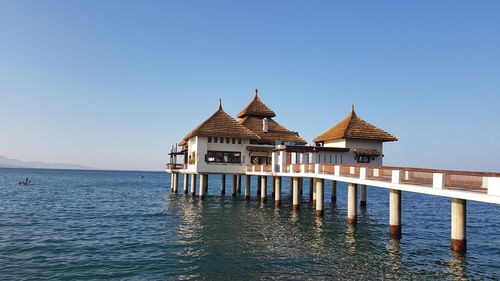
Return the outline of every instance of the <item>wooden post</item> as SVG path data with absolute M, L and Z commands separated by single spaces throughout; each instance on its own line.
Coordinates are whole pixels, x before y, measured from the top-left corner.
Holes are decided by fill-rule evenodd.
M 281 184 L 282 182 L 281 177 L 274 177 L 275 185 L 275 200 L 274 202 L 275 206 L 280 206 L 281 202 Z
M 245 198 L 246 200 L 250 200 L 251 188 L 251 176 L 249 175 L 246 176 L 245 194 Z
M 300 206 L 300 200 L 299 183 L 299 179 L 298 177 L 294 177 L 293 180 L 293 202 L 292 209 L 296 211 L 297 210 L 299 210 Z
M 401 227 L 401 191 L 399 190 L 391 190 L 393 189 L 389 190 L 389 201 L 390 207 L 389 205 L 390 212 L 389 217 L 390 215 L 390 237 L 394 239 L 401 239 L 401 232 L 402 234 Z
M 324 215 L 324 179 L 316 179 L 316 216 L 321 217 Z
M 466 200 L 462 199 L 452 198 L 451 207 L 451 250 L 457 253 L 462 254 L 466 252 Z
M 348 183 L 348 223 L 351 224 L 356 224 L 357 222 L 357 184 L 352 183 Z
M 226 175 L 224 174 L 222 175 L 221 176 L 221 194 L 223 194 L 224 195 L 226 191 Z
M 195 196 L 196 194 L 196 185 L 197 181 L 196 178 L 196 174 L 191 174 L 191 190 L 190 194 L 191 196 Z

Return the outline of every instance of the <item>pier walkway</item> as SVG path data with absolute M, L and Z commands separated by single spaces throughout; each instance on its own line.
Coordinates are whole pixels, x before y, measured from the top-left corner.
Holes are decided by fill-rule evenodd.
M 402 234 L 401 211 L 402 207 L 401 198 L 402 192 L 413 192 L 451 198 L 451 250 L 460 253 L 466 253 L 466 204 L 467 200 L 496 204 L 500 204 L 500 173 L 475 172 L 380 166 L 339 164 L 305 163 L 301 164 L 248 165 L 244 174 L 232 174 L 232 195 L 236 196 L 242 189 L 242 176 L 246 177 L 244 192 L 246 199 L 250 199 L 251 189 L 251 176 L 257 176 L 257 192 L 261 202 L 266 203 L 268 196 L 268 178 L 271 178 L 271 195 L 274 200 L 274 205 L 279 207 L 281 200 L 281 189 L 282 177 L 290 177 L 290 189 L 293 211 L 300 211 L 301 197 L 304 179 L 309 179 L 309 194 L 312 200 L 317 216 L 322 217 L 324 213 L 324 196 L 325 180 L 331 181 L 332 194 L 331 201 L 336 202 L 337 182 L 345 182 L 348 186 L 348 206 L 347 223 L 356 224 L 357 220 L 358 190 L 360 195 L 359 202 L 361 207 L 366 206 L 367 199 L 366 186 L 384 188 L 389 190 L 389 231 L 391 238 L 400 239 Z M 184 173 L 184 193 L 188 194 L 188 188 L 192 197 L 196 195 L 196 174 L 189 170 L 183 165 L 167 165 L 166 171 L 172 174 L 171 190 L 177 193 L 179 173 Z M 208 188 L 208 173 L 199 173 L 199 198 L 203 200 Z M 226 175 L 222 173 L 221 193 L 226 193 Z

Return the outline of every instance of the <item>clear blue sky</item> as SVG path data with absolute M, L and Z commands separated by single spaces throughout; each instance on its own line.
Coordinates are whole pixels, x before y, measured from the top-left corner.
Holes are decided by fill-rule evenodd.
M 278 113 L 276 120 L 310 140 L 343 119 L 354 103 L 359 116 L 399 137 L 401 141 L 385 145 L 385 164 L 454 169 L 500 171 L 500 1 L 178 1 L 10 1 L 0 0 L 0 155 L 27 161 L 33 160 L 76 163 L 104 169 L 137 169 L 160 170 L 166 161 L 169 148 L 216 110 L 219 97 L 223 99 L 224 110 L 234 116 L 251 100 L 254 88 L 259 88 L 262 100 Z

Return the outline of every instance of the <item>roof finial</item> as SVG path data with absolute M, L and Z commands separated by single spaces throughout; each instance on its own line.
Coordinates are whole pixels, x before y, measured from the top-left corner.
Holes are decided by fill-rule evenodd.
M 354 114 L 355 114 L 354 104 L 352 104 L 351 113 Z
M 219 99 L 219 103 L 218 110 L 222 110 L 222 101 L 220 97 Z
M 258 89 L 256 87 L 255 92 L 255 96 L 258 97 Z

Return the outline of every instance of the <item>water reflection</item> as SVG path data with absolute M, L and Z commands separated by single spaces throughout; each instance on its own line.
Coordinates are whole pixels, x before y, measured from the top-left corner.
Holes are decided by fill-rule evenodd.
M 345 242 L 348 249 L 351 254 L 354 254 L 356 251 L 356 242 L 357 242 L 355 234 L 356 228 L 356 226 L 351 224 L 347 224 L 346 228 L 345 237 Z
M 448 261 L 450 273 L 455 277 L 455 280 L 468 280 L 467 275 L 467 273 L 465 265 L 465 256 L 461 254 L 450 252 L 451 259 L 449 260 Z

